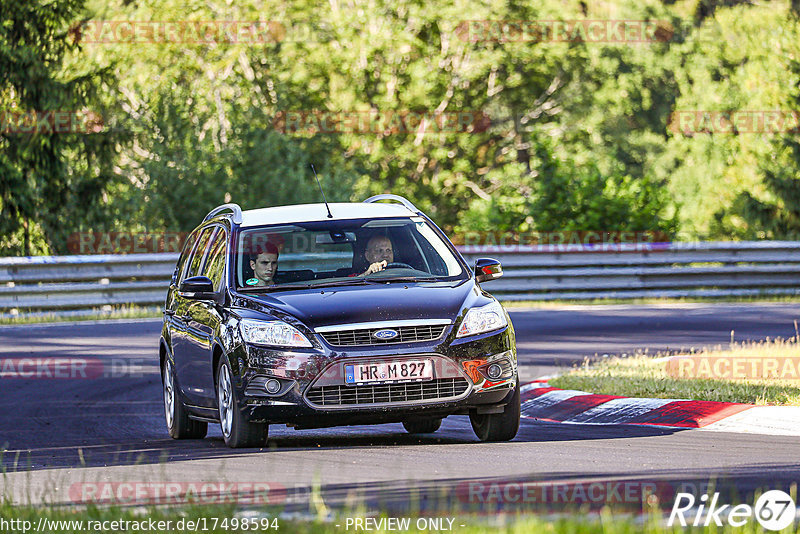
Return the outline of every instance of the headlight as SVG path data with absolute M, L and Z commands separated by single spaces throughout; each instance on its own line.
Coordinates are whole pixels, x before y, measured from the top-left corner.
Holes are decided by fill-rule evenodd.
M 294 327 L 282 321 L 264 321 L 249 319 L 243 319 L 239 325 L 241 334 L 245 342 L 260 345 L 265 345 L 289 347 L 302 347 L 309 348 L 313 346 L 308 339 L 299 331 Z
M 457 337 L 461 337 L 483 333 L 498 329 L 506 326 L 507 322 L 505 314 L 500 303 L 496 301 L 492 303 L 481 307 L 469 309 L 457 333 Z

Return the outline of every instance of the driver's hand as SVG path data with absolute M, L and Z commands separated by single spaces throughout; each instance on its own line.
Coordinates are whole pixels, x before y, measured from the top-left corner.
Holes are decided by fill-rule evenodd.
M 364 275 L 375 273 L 381 271 L 385 269 L 387 265 L 387 260 L 382 260 L 384 261 L 372 263 L 368 268 L 363 274 Z

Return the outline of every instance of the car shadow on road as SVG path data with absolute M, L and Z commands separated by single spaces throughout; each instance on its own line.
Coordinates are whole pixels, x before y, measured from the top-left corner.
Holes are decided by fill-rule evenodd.
M 135 465 L 190 461 L 213 458 L 218 459 L 231 458 L 254 453 L 276 454 L 304 451 L 430 446 L 438 445 L 495 447 L 499 444 L 481 444 L 475 435 L 466 416 L 451 416 L 444 421 L 441 429 L 433 434 L 409 435 L 400 424 L 345 427 L 298 431 L 275 425 L 270 430 L 270 437 L 263 448 L 241 449 L 229 449 L 225 445 L 217 425 L 210 425 L 209 437 L 199 440 L 145 439 L 140 441 L 132 440 L 129 434 L 124 442 L 113 442 L 109 439 L 105 443 L 76 445 L 65 444 L 54 447 L 34 447 L 0 452 L 2 469 L 7 472 L 57 468 L 73 468 L 118 465 Z M 543 422 L 522 418 L 519 434 L 508 446 L 525 443 L 620 439 L 668 435 L 681 430 L 629 425 L 586 425 Z

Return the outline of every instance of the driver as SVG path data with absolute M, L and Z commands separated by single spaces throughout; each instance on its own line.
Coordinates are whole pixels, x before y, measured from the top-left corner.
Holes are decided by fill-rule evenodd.
M 384 270 L 386 266 L 394 261 L 393 246 L 391 240 L 386 236 L 378 235 L 372 237 L 368 242 L 364 254 L 365 258 L 370 265 L 361 276 L 363 276 Z

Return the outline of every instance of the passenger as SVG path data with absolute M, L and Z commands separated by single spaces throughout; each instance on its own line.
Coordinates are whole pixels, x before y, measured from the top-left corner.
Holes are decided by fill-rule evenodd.
M 273 243 L 267 242 L 265 245 L 256 247 L 256 254 L 251 256 L 250 265 L 254 273 L 254 278 L 248 279 L 245 283 L 249 286 L 259 287 L 262 286 L 271 286 L 275 284 L 274 277 L 277 269 L 279 252 L 277 247 Z
M 366 261 L 370 264 L 366 271 L 360 274 L 363 276 L 384 270 L 386 266 L 394 261 L 393 246 L 391 240 L 386 236 L 378 235 L 371 238 L 368 242 L 364 254 Z

